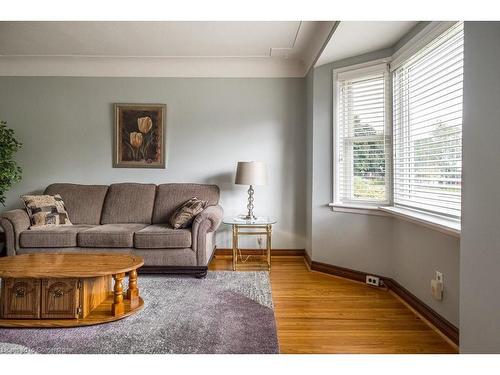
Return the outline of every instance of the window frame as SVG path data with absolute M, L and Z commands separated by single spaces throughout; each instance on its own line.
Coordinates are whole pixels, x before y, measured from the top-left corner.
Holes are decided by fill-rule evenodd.
M 350 212 L 352 209 L 363 210 L 364 213 L 385 216 L 382 212 L 376 212 L 380 206 L 388 206 L 392 205 L 392 127 L 392 87 L 389 68 L 390 58 L 383 58 L 364 63 L 338 68 L 333 70 L 333 93 L 332 97 L 333 103 L 333 171 L 332 179 L 333 189 L 333 203 L 329 205 L 336 211 Z M 362 77 L 374 73 L 379 73 L 382 72 L 387 75 L 385 90 L 385 137 L 389 137 L 389 153 L 386 159 L 386 200 L 381 202 L 357 200 L 341 201 L 339 194 L 339 186 L 340 180 L 339 176 L 337 144 L 339 136 L 338 112 L 339 106 L 339 83 L 338 76 L 341 74 L 348 78 L 353 78 Z
M 393 100 L 392 85 L 392 72 L 402 65 L 405 61 L 423 48 L 448 29 L 455 25 L 458 21 L 434 21 L 428 23 L 422 30 L 417 33 L 402 46 L 390 56 L 358 64 L 333 69 L 333 104 L 332 108 L 333 138 L 333 157 L 332 194 L 333 202 L 328 205 L 334 211 L 369 215 L 388 216 L 424 226 L 454 237 L 460 237 L 461 227 L 461 221 L 412 209 L 394 205 L 393 196 L 393 188 L 394 142 L 392 135 L 394 130 L 392 104 Z M 391 149 L 389 157 L 390 163 L 390 175 L 389 195 L 390 199 L 388 204 L 361 204 L 340 202 L 337 198 L 339 191 L 337 186 L 338 178 L 338 155 L 336 150 L 338 135 L 338 78 L 338 73 L 369 68 L 382 63 L 388 64 L 389 77 L 388 82 L 389 96 L 386 105 L 387 116 L 390 120 Z

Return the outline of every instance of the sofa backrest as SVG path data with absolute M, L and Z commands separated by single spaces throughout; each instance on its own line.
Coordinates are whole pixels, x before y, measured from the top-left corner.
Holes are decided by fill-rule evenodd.
M 65 204 L 70 220 L 73 224 L 85 224 L 96 225 L 100 224 L 101 215 L 104 201 L 108 189 L 108 185 L 88 185 L 64 183 L 55 183 L 48 186 L 45 190 L 44 194 L 51 195 L 60 194 Z
M 152 216 L 156 190 L 156 185 L 152 184 L 126 183 L 118 183 L 109 186 L 104 203 L 101 219 L 101 224 L 128 223 L 138 223 L 151 224 L 151 220 Z
M 181 183 L 170 183 L 168 184 L 162 184 L 158 185 L 154 206 L 153 217 L 153 224 L 164 223 L 168 223 L 171 216 L 178 207 L 191 198 L 195 197 L 199 199 L 208 201 L 208 206 L 218 205 L 220 193 L 218 185 Z

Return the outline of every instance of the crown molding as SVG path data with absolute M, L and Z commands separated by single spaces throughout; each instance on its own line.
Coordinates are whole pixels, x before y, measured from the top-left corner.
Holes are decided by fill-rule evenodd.
M 304 77 L 306 70 L 303 62 L 297 59 L 290 59 L 267 57 L 201 57 L 197 58 L 187 57 L 108 57 L 86 56 L 0 56 L 0 76 L 71 76 L 94 77 L 260 77 L 264 78 L 279 77 Z
M 304 59 L 306 67 L 306 75 L 312 67 L 313 68 L 331 39 L 341 21 L 330 21 L 328 22 L 322 22 L 322 29 L 320 32 L 321 36 L 314 39 L 311 43 L 312 47 L 307 55 Z

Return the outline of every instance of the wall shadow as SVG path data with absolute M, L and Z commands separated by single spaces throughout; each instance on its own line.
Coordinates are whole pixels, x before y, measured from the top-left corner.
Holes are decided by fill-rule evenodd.
M 234 181 L 234 173 L 232 172 L 226 172 L 218 174 L 211 176 L 204 181 L 209 184 L 214 184 L 219 186 L 221 192 L 231 191 L 235 190 Z

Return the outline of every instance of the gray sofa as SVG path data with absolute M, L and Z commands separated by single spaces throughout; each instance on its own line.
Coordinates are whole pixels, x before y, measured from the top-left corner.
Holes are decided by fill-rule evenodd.
M 5 212 L 0 215 L 0 223 L 5 233 L 5 243 L 7 255 L 13 255 L 39 252 L 112 252 L 136 254 L 144 258 L 145 264 L 139 271 L 153 273 L 187 273 L 202 277 L 206 275 L 207 268 L 215 249 L 215 232 L 222 222 L 223 211 L 219 204 L 219 188 L 215 185 L 193 184 L 149 184 L 123 183 L 108 185 L 85 185 L 62 183 L 57 183 L 46 187 L 44 194 L 60 194 L 66 206 L 70 220 L 75 225 L 55 227 L 48 229 L 30 229 L 30 220 L 25 210 L 18 209 Z M 195 218 L 191 227 L 184 229 L 174 229 L 168 224 L 170 217 L 177 207 L 192 197 L 208 201 L 207 207 Z

